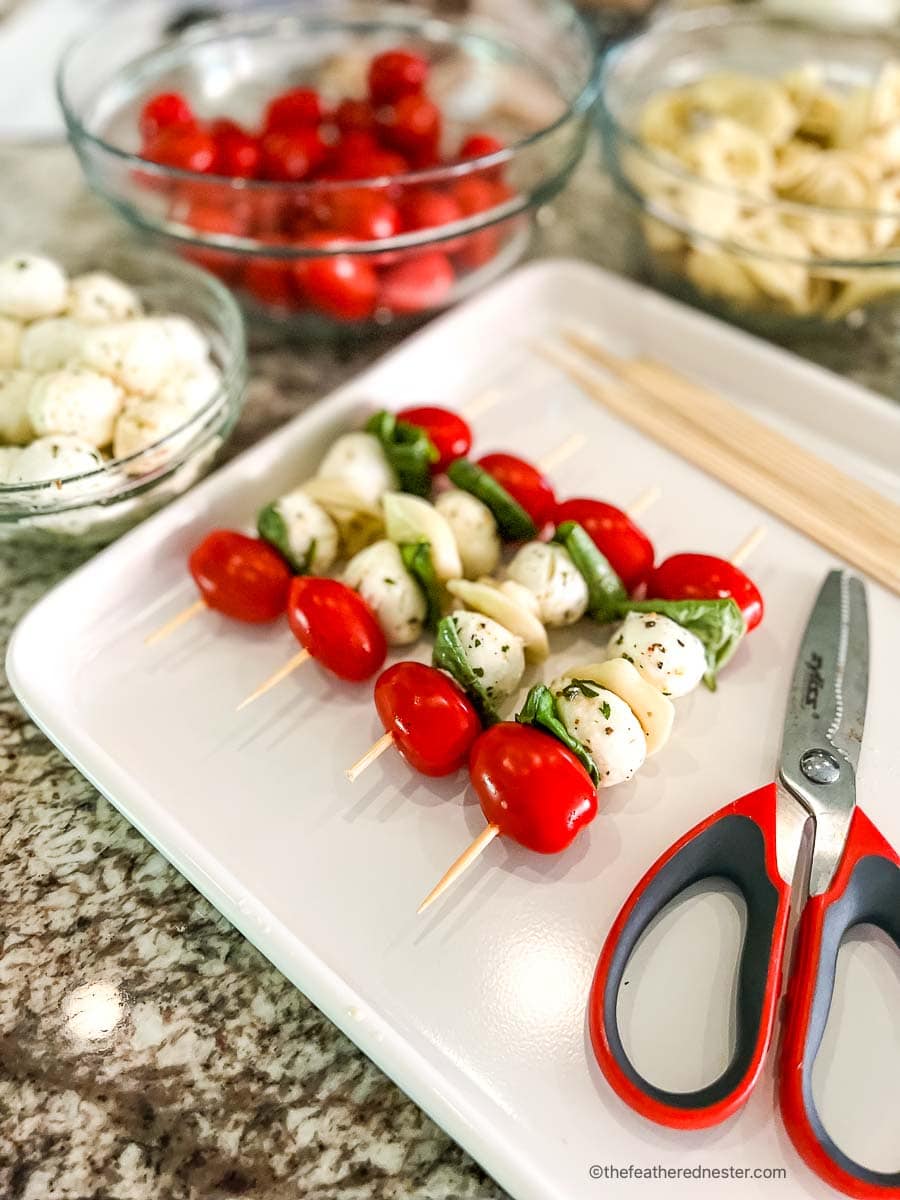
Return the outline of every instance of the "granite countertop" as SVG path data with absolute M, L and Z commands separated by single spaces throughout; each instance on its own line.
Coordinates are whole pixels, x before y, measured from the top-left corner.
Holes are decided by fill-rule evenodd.
M 500 1189 L 249 944 L 117 814 L 29 722 L 11 696 L 4 676 L 0 698 L 0 894 L 3 898 L 0 961 L 0 1193 L 8 1200 L 275 1200 L 329 1198 L 337 1200 L 498 1200 Z M 62 147 L 0 148 L 0 250 L 39 245 L 83 254 L 122 233 L 116 218 L 85 191 L 72 155 Z M 241 449 L 324 394 L 384 348 L 294 351 L 255 337 L 249 398 L 230 452 Z M 609 186 L 592 152 L 563 196 L 541 216 L 533 253 L 578 255 L 620 270 L 626 261 Z M 0 637 L 3 643 L 21 614 L 86 555 L 0 551 Z M 887 392 L 896 370 L 889 340 L 845 348 L 823 342 L 800 349 Z

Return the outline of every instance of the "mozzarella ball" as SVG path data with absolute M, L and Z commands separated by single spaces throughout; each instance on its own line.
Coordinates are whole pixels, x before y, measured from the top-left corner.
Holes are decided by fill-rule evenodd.
M 451 614 L 465 657 L 483 686 L 488 697 L 495 702 L 500 702 L 514 692 L 521 682 L 525 669 L 523 640 L 491 618 L 476 612 L 457 610 Z
M 405 567 L 398 546 L 387 540 L 380 540 L 362 550 L 349 561 L 344 572 L 344 582 L 359 592 L 376 614 L 389 645 L 404 645 L 416 641 L 421 633 L 427 610 L 425 598 L 420 588 Z
M 39 377 L 32 390 L 27 409 L 31 425 L 38 436 L 53 434 L 66 434 L 78 437 L 96 447 L 102 447 L 112 443 L 115 423 L 122 406 L 122 391 L 113 381 L 95 372 L 83 368 L 69 367 Z
M 0 315 L 26 321 L 57 315 L 65 309 L 68 297 L 68 286 L 66 277 L 61 267 L 51 259 L 28 253 L 11 255 L 0 262 Z
M 0 317 L 0 370 L 5 370 L 20 365 L 20 347 L 23 330 L 22 323 L 11 318 Z
M 125 458 L 142 451 L 166 438 L 184 425 L 190 420 L 192 413 L 185 405 L 177 401 L 161 401 L 155 397 L 130 397 L 126 401 L 114 425 L 112 444 L 113 456 L 117 459 Z
M 599 787 L 608 787 L 629 780 L 644 763 L 647 752 L 646 738 L 640 723 L 628 704 L 613 692 L 593 684 L 583 688 L 567 677 L 553 682 L 550 689 L 556 698 L 559 715 L 570 734 L 582 742 L 592 757 L 600 773 Z
M 94 324 L 123 321 L 141 316 L 143 311 L 140 299 L 132 289 L 109 273 L 98 271 L 81 275 L 72 279 L 69 290 L 68 314 L 79 322 Z
M 490 510 L 481 500 L 467 492 L 457 489 L 451 489 L 441 494 L 435 502 L 435 507 L 449 524 L 457 545 L 465 578 L 473 580 L 493 573 L 500 559 L 502 546 L 495 520 Z
M 680 697 L 693 690 L 701 681 L 707 669 L 705 649 L 701 639 L 668 617 L 654 613 L 634 612 L 628 614 L 619 629 L 611 638 L 607 650 L 610 657 L 620 657 L 632 662 L 643 678 L 661 691 L 664 696 Z
M 23 367 L 39 372 L 53 371 L 68 364 L 79 357 L 84 338 L 84 326 L 69 317 L 57 317 L 36 321 L 25 328 L 21 339 L 20 356 Z
M 352 432 L 338 438 L 326 454 L 317 472 L 318 478 L 337 479 L 345 483 L 367 504 L 375 505 L 386 491 L 398 490 L 398 481 L 379 441 L 374 435 L 364 432 Z
M 337 559 L 339 548 L 339 534 L 336 524 L 320 505 L 299 488 L 282 496 L 269 507 L 281 520 L 282 528 L 277 539 L 264 532 L 261 521 L 260 532 L 278 548 L 295 569 L 321 575 L 331 568 Z
M 94 470 L 103 465 L 103 458 L 95 447 L 77 437 L 62 435 L 55 435 L 37 439 L 21 451 L 9 474 L 9 483 L 19 483 L 60 480 Z
M 34 434 L 28 414 L 28 405 L 37 377 L 34 372 L 22 369 L 0 370 L 0 441 L 10 444 L 23 445 L 30 441 Z
M 510 563 L 508 569 L 509 578 L 529 590 L 538 600 L 538 616 L 544 625 L 552 628 L 573 624 L 585 614 L 588 603 L 588 590 L 586 582 L 575 566 L 568 552 L 563 546 L 553 543 L 530 542 L 520 548 Z
M 169 339 L 155 320 L 147 318 L 95 326 L 86 329 L 81 355 L 83 363 L 94 370 L 110 377 L 128 392 L 149 395 L 158 390 L 173 370 L 174 359 Z
M 14 470 L 16 464 L 22 452 L 19 447 L 5 447 L 0 447 L 0 483 L 7 483 L 11 481 L 11 476 Z
M 187 368 L 207 363 L 210 353 L 210 344 L 208 339 L 196 323 L 180 314 L 155 318 L 156 323 L 166 336 L 175 363 L 179 366 Z
M 153 398 L 160 402 L 181 404 L 188 412 L 195 413 L 205 407 L 213 398 L 222 385 L 222 377 L 218 369 L 207 361 L 180 368 L 166 378 L 154 394 Z

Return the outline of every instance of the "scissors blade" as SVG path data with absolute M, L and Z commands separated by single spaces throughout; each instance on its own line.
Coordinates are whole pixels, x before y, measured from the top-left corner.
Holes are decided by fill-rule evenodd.
M 813 896 L 826 889 L 840 860 L 855 802 L 855 781 L 866 712 L 869 658 L 867 604 L 864 586 L 858 578 L 840 569 L 828 573 L 812 610 L 797 659 L 786 713 L 780 768 L 781 781 L 815 818 L 817 826 L 811 867 L 809 891 Z

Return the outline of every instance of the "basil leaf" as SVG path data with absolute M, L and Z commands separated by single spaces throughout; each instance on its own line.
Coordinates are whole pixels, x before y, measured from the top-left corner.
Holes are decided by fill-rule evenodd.
M 514 541 L 528 540 L 536 536 L 537 528 L 526 510 L 487 472 L 469 460 L 461 458 L 450 464 L 447 473 L 450 479 L 457 487 L 474 495 L 488 507 L 494 517 L 501 535 L 505 540 Z
M 565 548 L 588 587 L 588 611 L 591 617 L 604 624 L 617 619 L 628 600 L 628 594 L 622 582 L 608 561 L 582 526 L 573 521 L 566 521 L 557 528 L 553 539 Z
M 425 624 L 426 629 L 434 631 L 441 618 L 443 607 L 443 591 L 434 569 L 430 543 L 425 540 L 414 543 L 405 543 L 400 545 L 399 550 L 406 568 L 419 585 L 425 597 L 427 606 Z
M 364 429 L 378 438 L 386 455 L 398 478 L 402 490 L 426 498 L 431 492 L 431 464 L 438 461 L 439 453 L 427 435 L 422 429 L 397 419 L 394 414 L 386 411 L 378 411 L 368 420 Z
M 716 691 L 716 674 L 732 657 L 745 632 L 744 620 L 740 609 L 732 598 L 719 599 L 648 600 L 627 603 L 623 612 L 653 612 L 669 617 L 699 638 L 706 649 L 707 669 L 703 680 L 709 690 Z
M 518 723 L 531 725 L 551 735 L 561 742 L 576 756 L 587 771 L 596 787 L 600 781 L 599 769 L 584 744 L 571 734 L 560 717 L 555 698 L 549 689 L 541 683 L 532 687 L 521 710 L 515 718 Z
M 454 619 L 451 615 L 441 619 L 437 625 L 432 661 L 433 665 L 448 672 L 464 690 L 471 700 L 485 726 L 490 726 L 501 720 L 492 700 L 480 680 L 475 674 L 465 654 Z
M 575 699 L 579 695 L 589 698 L 594 698 L 600 695 L 600 691 L 599 686 L 589 681 L 578 679 L 572 679 L 562 690 L 562 695 L 569 699 Z
M 260 511 L 257 521 L 257 530 L 261 538 L 270 544 L 277 550 L 296 573 L 305 574 L 314 558 L 316 546 L 315 540 L 312 540 L 305 554 L 301 560 L 292 551 L 287 525 L 278 507 L 276 501 L 267 505 Z

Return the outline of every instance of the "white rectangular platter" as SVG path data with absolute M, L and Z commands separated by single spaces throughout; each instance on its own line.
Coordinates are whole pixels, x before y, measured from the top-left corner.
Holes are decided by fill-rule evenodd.
M 656 356 L 757 411 L 868 482 L 900 499 L 900 411 L 882 399 L 653 293 L 583 264 L 558 262 L 532 265 L 431 326 L 99 556 L 48 595 L 20 624 L 7 657 L 11 682 L 28 712 L 81 771 L 259 948 L 519 1200 L 578 1200 L 603 1194 L 649 1196 L 660 1181 L 618 1183 L 590 1178 L 591 1165 L 787 1169 L 786 1179 L 735 1178 L 728 1195 L 737 1198 L 832 1194 L 796 1158 L 774 1114 L 772 1066 L 745 1111 L 718 1130 L 682 1134 L 652 1126 L 619 1104 L 595 1067 L 585 1029 L 586 998 L 601 941 L 634 882 L 669 844 L 709 812 L 773 778 L 789 672 L 810 606 L 832 555 L 612 417 L 534 353 L 533 342 L 568 321 L 591 324 L 618 351 Z M 632 782 L 601 794 L 601 815 L 567 854 L 545 859 L 496 841 L 460 885 L 420 919 L 415 905 L 484 822 L 462 776 L 429 783 L 388 753 L 353 786 L 342 772 L 380 733 L 368 686 L 342 685 L 310 665 L 240 715 L 234 705 L 297 647 L 285 626 L 251 630 L 208 613 L 151 650 L 142 636 L 195 597 L 184 563 L 190 547 L 215 524 L 249 527 L 260 505 L 312 472 L 329 441 L 375 407 L 427 402 L 461 407 L 488 387 L 500 388 L 501 400 L 474 421 L 478 452 L 503 448 L 534 459 L 582 429 L 588 444 L 555 473 L 559 493 L 627 502 L 657 483 L 664 498 L 641 518 L 661 556 L 688 548 L 726 555 L 760 522 L 769 534 L 747 567 L 764 591 L 768 615 L 723 674 L 717 695 L 701 691 L 679 702 L 672 742 Z M 665 1086 L 694 1087 L 714 1077 L 727 1060 L 730 1034 L 728 965 L 735 960 L 742 913 L 725 895 L 694 900 L 675 913 L 663 966 L 680 969 L 672 985 L 652 973 L 635 977 L 625 1016 L 646 1073 Z M 819 1060 L 823 1118 L 845 1149 L 880 1169 L 896 1169 L 896 1146 L 882 1114 L 898 1111 L 900 968 L 882 940 L 861 935 L 842 951 L 836 1011 L 856 1019 L 828 1032 Z M 900 599 L 871 583 L 872 679 L 860 781 L 861 801 L 891 842 L 900 846 L 900 744 L 896 736 L 896 682 L 900 675 Z M 555 637 L 545 679 L 560 665 L 596 659 L 601 633 L 586 626 Z M 696 1180 L 667 1181 L 673 1195 L 697 1195 Z

